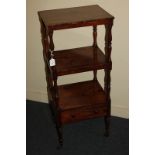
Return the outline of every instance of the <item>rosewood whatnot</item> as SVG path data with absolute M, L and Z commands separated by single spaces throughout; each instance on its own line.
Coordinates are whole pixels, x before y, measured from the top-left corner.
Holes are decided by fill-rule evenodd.
M 111 109 L 110 86 L 111 79 L 110 74 L 112 68 L 111 53 L 111 47 L 112 35 L 111 31 L 114 17 L 107 12 L 98 5 L 92 5 L 88 6 L 84 6 L 71 8 L 48 10 L 40 11 L 38 13 L 41 26 L 42 41 L 43 49 L 43 57 L 44 57 L 48 97 L 49 103 L 58 135 L 58 139 L 61 147 L 63 143 L 62 126 L 65 124 L 104 116 L 105 122 L 105 136 L 109 135 Z M 56 51 L 54 49 L 53 34 L 55 30 L 67 29 L 79 27 L 84 27 L 87 26 L 93 26 L 93 42 L 92 46 Z M 94 76 L 92 80 L 74 83 L 63 85 L 58 86 L 57 82 L 58 76 L 76 73 L 86 72 L 87 71 L 93 71 Z M 105 52 L 103 53 L 97 44 L 97 25 L 105 25 Z M 97 79 L 97 70 L 104 69 L 105 73 L 104 82 L 104 88 L 102 88 Z M 52 66 L 51 67 L 49 63 L 50 59 L 55 59 L 56 65 Z

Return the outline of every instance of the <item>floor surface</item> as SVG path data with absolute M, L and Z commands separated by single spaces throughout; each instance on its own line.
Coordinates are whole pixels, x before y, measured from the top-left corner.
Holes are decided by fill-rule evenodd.
M 51 114 L 50 112 L 49 105 L 42 103 L 30 101 L 27 100 L 26 109 L 26 147 L 27 155 L 129 155 L 129 120 L 117 117 L 111 117 L 111 128 L 110 137 L 106 138 L 103 134 L 104 134 L 104 119 L 102 118 L 95 119 L 83 121 L 73 124 L 65 125 L 63 129 L 64 139 L 64 147 L 60 150 L 56 149 L 58 144 L 56 130 L 51 118 Z

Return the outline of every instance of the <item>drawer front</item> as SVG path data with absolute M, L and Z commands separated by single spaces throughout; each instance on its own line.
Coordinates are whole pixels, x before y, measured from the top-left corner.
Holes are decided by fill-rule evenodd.
M 97 107 L 94 108 L 90 107 L 92 108 L 87 108 L 79 109 L 69 110 L 61 112 L 61 121 L 63 124 L 72 122 L 76 122 L 82 120 L 84 120 L 92 118 L 101 117 L 106 115 L 108 111 L 107 110 L 105 107 L 99 107 L 95 108 Z

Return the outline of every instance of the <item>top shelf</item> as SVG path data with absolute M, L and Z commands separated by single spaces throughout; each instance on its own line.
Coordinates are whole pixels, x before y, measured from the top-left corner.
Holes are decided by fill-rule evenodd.
M 85 6 L 70 8 L 59 9 L 49 10 L 40 11 L 38 12 L 39 16 L 47 28 L 54 30 L 62 29 L 79 27 L 88 26 L 99 25 L 104 24 L 108 24 L 113 22 L 114 17 L 107 12 L 99 6 L 97 5 L 91 5 L 89 6 Z

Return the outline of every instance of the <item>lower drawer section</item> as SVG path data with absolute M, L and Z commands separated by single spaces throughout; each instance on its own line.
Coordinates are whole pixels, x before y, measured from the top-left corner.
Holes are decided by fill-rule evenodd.
M 108 113 L 108 109 L 102 106 L 98 107 L 81 108 L 79 109 L 68 110 L 61 112 L 61 122 L 64 124 L 72 122 L 76 122 L 82 120 L 84 120 L 92 118 L 100 117 L 104 116 Z

